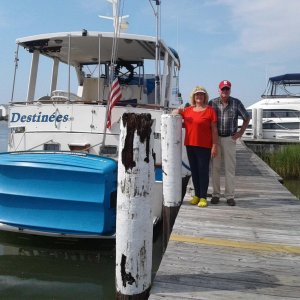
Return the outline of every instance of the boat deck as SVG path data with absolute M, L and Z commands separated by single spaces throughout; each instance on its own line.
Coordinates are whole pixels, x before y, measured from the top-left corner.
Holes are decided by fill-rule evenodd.
M 149 299 L 244 299 L 300 299 L 300 201 L 279 183 L 277 175 L 249 149 L 245 147 L 243 143 L 239 143 L 237 152 L 236 193 L 237 207 L 228 207 L 223 198 L 218 205 L 211 205 L 204 209 L 188 205 L 189 198 L 185 198 L 177 217 L 169 243 L 154 281 Z

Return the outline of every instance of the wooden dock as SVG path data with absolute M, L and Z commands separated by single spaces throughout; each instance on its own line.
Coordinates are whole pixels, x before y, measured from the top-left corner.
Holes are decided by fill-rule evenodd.
M 228 207 L 224 199 L 217 205 L 210 205 L 206 208 L 200 208 L 190 205 L 186 196 L 177 216 L 169 243 L 154 281 L 149 299 L 210 299 L 257 299 L 300 299 L 300 200 L 296 199 L 278 180 L 278 176 L 250 150 L 242 143 L 238 143 L 236 181 L 236 193 L 237 207 Z

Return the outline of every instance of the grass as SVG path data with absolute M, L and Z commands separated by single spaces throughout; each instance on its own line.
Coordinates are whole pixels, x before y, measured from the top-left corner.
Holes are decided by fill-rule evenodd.
M 278 173 L 281 177 L 289 179 L 300 179 L 300 145 L 287 145 L 281 149 L 271 154 L 264 154 L 262 158 L 266 161 L 271 168 Z

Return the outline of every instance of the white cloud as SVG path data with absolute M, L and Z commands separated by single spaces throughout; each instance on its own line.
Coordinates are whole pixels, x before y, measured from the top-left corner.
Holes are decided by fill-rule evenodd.
M 238 35 L 235 48 L 244 51 L 252 53 L 259 53 L 268 52 L 279 53 L 283 51 L 290 51 L 295 54 L 298 52 L 300 41 L 300 37 L 299 33 L 300 23 L 299 13 L 300 9 L 300 1 L 296 0 L 283 1 L 281 0 L 242 0 L 238 1 L 232 0 L 218 0 L 216 3 L 225 5 L 229 7 L 231 12 L 230 21 L 232 28 Z

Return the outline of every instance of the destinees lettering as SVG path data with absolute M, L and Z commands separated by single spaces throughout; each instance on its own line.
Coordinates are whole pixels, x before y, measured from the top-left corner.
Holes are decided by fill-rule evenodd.
M 59 115 L 53 114 L 49 115 L 45 115 L 40 112 L 38 114 L 28 115 L 22 115 L 19 113 L 12 113 L 11 116 L 10 123 L 19 122 L 25 123 L 26 121 L 27 123 L 34 122 L 67 122 L 69 119 L 69 115 L 65 115 L 57 114 Z

